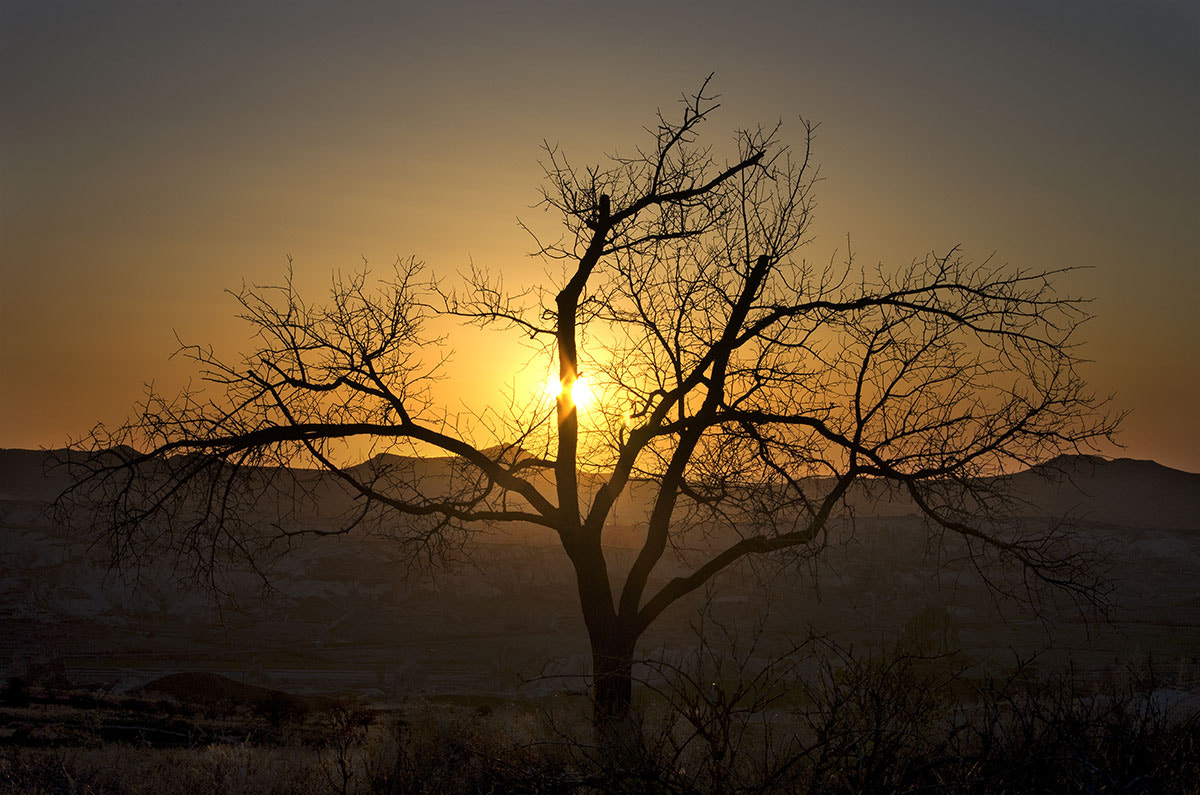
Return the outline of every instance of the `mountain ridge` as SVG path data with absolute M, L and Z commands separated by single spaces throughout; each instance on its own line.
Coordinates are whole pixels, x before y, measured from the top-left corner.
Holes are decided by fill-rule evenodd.
M 1029 515 L 1070 518 L 1106 524 L 1167 529 L 1200 530 L 1200 474 L 1179 470 L 1148 459 L 1112 458 L 1090 455 L 1062 455 L 1015 473 L 998 476 L 1017 500 L 1035 509 Z M 34 450 L 19 448 L 0 448 L 0 500 L 50 502 L 69 484 L 66 467 L 54 468 L 53 464 L 79 455 L 67 450 Z M 387 464 L 411 467 L 429 466 L 435 470 L 445 467 L 452 458 L 404 456 L 380 453 L 349 469 L 367 468 Z M 878 515 L 894 515 L 905 512 L 903 501 L 890 503 L 883 499 L 877 503 Z

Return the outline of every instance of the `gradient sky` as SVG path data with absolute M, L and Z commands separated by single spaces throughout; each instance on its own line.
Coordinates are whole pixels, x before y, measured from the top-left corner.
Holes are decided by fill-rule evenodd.
M 1200 277 L 1200 5 L 1191 0 L 944 2 L 542 2 L 536 3 L 164 2 L 3 0 L 0 20 L 0 447 L 57 446 L 101 421 L 122 421 L 148 381 L 174 392 L 191 370 L 169 357 L 177 340 L 211 343 L 232 357 L 247 344 L 224 288 L 279 279 L 290 253 L 301 282 L 321 292 L 331 271 L 413 254 L 448 276 L 472 261 L 504 272 L 510 284 L 539 280 L 544 272 L 515 218 L 543 227 L 549 220 L 535 208 L 540 142 L 549 138 L 580 163 L 641 143 L 641 128 L 712 71 L 724 105 L 708 133 L 719 144 L 737 127 L 805 117 L 821 123 L 815 150 L 822 172 L 813 259 L 824 259 L 850 235 L 859 261 L 896 263 L 961 244 L 968 255 L 1037 268 L 1091 266 L 1064 281 L 1067 292 L 1093 296 L 1096 319 L 1086 327 L 1090 382 L 1132 413 L 1122 434 L 1126 455 L 1200 472 L 1200 314 L 1196 307 Z M 525 360 L 502 336 L 467 336 L 459 342 L 457 392 L 468 404 L 485 394 L 496 373 Z

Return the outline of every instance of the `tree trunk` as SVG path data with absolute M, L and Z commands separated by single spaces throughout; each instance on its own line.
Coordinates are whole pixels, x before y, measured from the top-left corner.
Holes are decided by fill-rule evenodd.
M 632 662 L 634 649 L 639 632 L 619 615 L 614 608 L 605 559 L 596 538 L 589 544 L 565 545 L 575 568 L 580 604 L 592 651 L 592 687 L 594 724 L 601 742 L 608 726 L 625 727 L 629 718 L 632 694 Z
M 616 789 L 619 782 L 636 780 L 645 763 L 646 751 L 640 725 L 632 712 L 632 698 L 634 694 L 634 647 L 638 638 L 635 633 L 625 632 L 618 621 L 613 621 L 610 632 L 590 633 L 592 644 L 592 671 L 593 727 L 595 740 L 597 772 Z M 629 788 L 619 787 L 622 792 Z
M 632 693 L 632 662 L 634 641 L 626 639 L 619 630 L 610 637 L 592 637 L 594 716 L 597 727 L 610 723 L 620 723 L 627 719 L 630 712 Z

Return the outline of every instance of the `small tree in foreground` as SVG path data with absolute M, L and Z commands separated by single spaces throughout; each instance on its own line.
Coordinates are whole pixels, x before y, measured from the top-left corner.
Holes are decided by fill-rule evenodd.
M 454 289 L 434 279 L 414 260 L 398 262 L 392 279 L 376 283 L 364 272 L 335 278 L 326 304 L 309 304 L 292 286 L 244 288 L 236 295 L 258 347 L 238 362 L 225 361 L 206 348 L 188 348 L 209 388 L 169 399 L 151 392 L 135 419 L 116 429 L 99 428 L 74 448 L 93 453 L 64 504 L 109 542 L 121 563 L 168 552 L 209 578 L 228 560 L 254 560 L 273 545 L 306 534 L 376 533 L 392 539 L 413 559 L 443 560 L 489 524 L 526 523 L 553 530 L 573 566 L 592 652 L 597 724 L 623 720 L 631 705 L 631 665 L 638 638 L 666 608 L 744 558 L 815 551 L 855 494 L 884 487 L 910 501 L 934 532 L 962 537 L 986 577 L 992 554 L 1014 564 L 1025 586 L 1087 591 L 1080 564 L 1054 532 L 1025 533 L 1005 518 L 991 476 L 1089 446 L 1115 427 L 1077 373 L 1076 331 L 1086 316 L 1079 301 L 1055 293 L 1052 273 L 970 263 L 954 252 L 895 269 L 813 264 L 797 256 L 808 237 L 816 172 L 810 158 L 814 127 L 804 122 L 798 149 L 782 144 L 780 127 L 740 130 L 727 161 L 697 141 L 717 105 L 704 82 L 675 119 L 660 115 L 643 149 L 581 170 L 547 145 L 542 205 L 564 222 L 561 238 L 538 242 L 538 254 L 563 266 L 557 282 L 508 294 L 497 277 L 475 269 Z M 447 361 L 430 324 L 448 318 L 505 331 L 555 357 L 561 386 L 553 400 L 516 396 L 467 421 L 436 406 L 434 385 Z M 617 498 L 634 488 L 650 497 L 636 529 L 641 548 L 623 580 L 609 570 L 604 538 Z M 669 549 L 677 553 L 685 574 L 654 578 Z M 581 377 L 600 398 L 581 412 L 573 396 Z

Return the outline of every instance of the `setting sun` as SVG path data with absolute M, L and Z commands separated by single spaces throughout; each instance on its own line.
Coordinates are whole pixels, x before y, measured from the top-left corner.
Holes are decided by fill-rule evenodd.
M 553 399 L 557 399 L 558 395 L 565 389 L 569 389 L 569 395 L 579 410 L 586 410 L 594 401 L 595 396 L 590 379 L 581 373 L 570 387 L 565 387 L 558 377 L 556 373 L 552 372 L 547 377 L 545 388 L 546 394 Z

